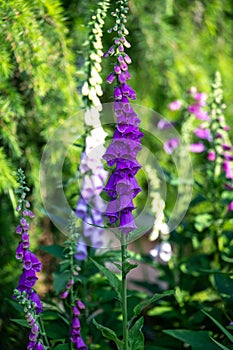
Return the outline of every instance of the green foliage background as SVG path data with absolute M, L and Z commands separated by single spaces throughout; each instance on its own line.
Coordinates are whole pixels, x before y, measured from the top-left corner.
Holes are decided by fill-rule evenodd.
M 15 228 L 15 200 L 14 193 L 16 168 L 21 167 L 25 169 L 32 191 L 32 199 L 38 217 L 43 218 L 38 181 L 39 164 L 44 146 L 56 127 L 82 107 L 80 89 L 85 78 L 84 62 L 88 54 L 87 47 L 83 46 L 88 34 L 87 24 L 91 15 L 91 11 L 95 6 L 95 2 L 83 0 L 0 0 L 0 171 L 0 209 L 1 239 L 0 260 L 3 267 L 0 273 L 0 288 L 3 301 L 10 296 L 19 274 L 14 256 L 16 241 L 14 233 Z M 131 68 L 132 82 L 138 97 L 137 103 L 155 110 L 169 119 L 174 118 L 167 108 L 168 103 L 173 99 L 182 98 L 187 90 L 194 85 L 200 90 L 209 92 L 214 73 L 217 69 L 222 73 L 225 102 L 228 107 L 226 113 L 227 121 L 232 127 L 233 100 L 232 102 L 233 88 L 232 80 L 233 72 L 233 2 L 229 0 L 155 0 L 133 0 L 129 2 L 130 12 L 128 23 L 130 33 L 129 40 L 132 44 L 129 53 L 133 61 Z M 10 349 L 14 343 L 14 349 L 22 349 L 22 345 L 17 345 L 15 333 L 17 328 L 9 320 L 13 312 L 8 301 L 2 304 L 0 315 L 0 325 L 2 349 Z M 110 88 L 102 86 L 105 90 L 102 98 L 103 102 L 112 102 Z M 104 49 L 109 47 L 112 36 L 106 33 L 103 38 Z M 109 64 L 104 62 L 103 79 L 110 72 Z M 35 242 L 42 229 L 38 228 L 35 232 Z M 78 159 L 73 159 L 72 166 L 75 170 Z M 110 15 L 106 24 L 106 29 L 111 25 Z M 19 343 L 23 338 L 23 334 L 17 335 Z M 69 161 L 65 170 L 70 175 Z M 147 120 L 148 126 L 153 124 L 153 120 Z M 83 122 L 79 119 L 80 130 Z

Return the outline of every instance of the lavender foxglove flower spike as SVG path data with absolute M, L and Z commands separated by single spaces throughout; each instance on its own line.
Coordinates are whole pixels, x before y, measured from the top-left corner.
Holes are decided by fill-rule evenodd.
M 135 208 L 132 201 L 141 189 L 138 185 L 134 176 L 141 167 L 136 158 L 138 153 L 142 149 L 140 140 L 143 135 L 139 130 L 138 126 L 140 122 L 129 100 L 136 100 L 136 94 L 130 85 L 126 84 L 126 80 L 130 80 L 130 75 L 128 71 L 128 66 L 132 61 L 128 54 L 124 52 L 124 47 L 128 48 L 132 45 L 126 40 L 127 30 L 122 23 L 119 29 L 117 25 L 112 30 L 118 30 L 118 37 L 114 38 L 115 50 L 114 54 L 116 61 L 114 71 L 109 75 L 115 74 L 115 81 L 118 83 L 114 89 L 114 111 L 117 118 L 117 124 L 112 141 L 103 157 L 109 166 L 115 166 L 115 168 L 109 177 L 104 189 L 110 197 L 110 201 L 105 214 L 109 218 L 110 224 L 119 220 L 119 224 L 121 231 L 127 234 L 136 228 L 132 212 Z M 127 13 L 127 0 L 119 8 L 118 17 L 121 18 Z

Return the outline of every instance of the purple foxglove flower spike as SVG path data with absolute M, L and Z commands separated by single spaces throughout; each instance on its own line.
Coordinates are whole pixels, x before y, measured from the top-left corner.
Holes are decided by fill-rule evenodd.
M 25 217 L 32 218 L 34 217 L 34 213 L 27 208 L 30 208 L 30 204 L 26 199 L 25 201 L 26 194 L 29 190 L 25 183 L 25 177 L 23 172 L 20 168 L 18 171 L 18 181 L 20 185 L 21 189 L 21 197 L 19 200 L 18 209 L 20 205 L 20 209 L 21 214 L 20 221 L 20 225 L 17 226 L 16 232 L 21 234 L 21 241 L 18 246 L 16 250 L 16 258 L 21 260 L 23 264 L 23 271 L 20 277 L 17 288 L 18 291 L 24 294 L 16 294 L 16 291 L 13 297 L 20 303 L 25 306 L 25 298 L 29 302 L 32 308 L 33 308 L 31 312 L 25 311 L 25 316 L 28 323 L 31 328 L 27 349 L 31 350 L 40 349 L 38 350 L 44 349 L 43 345 L 37 346 L 37 339 L 39 335 L 39 326 L 37 322 L 35 314 L 39 314 L 43 311 L 40 299 L 36 292 L 33 289 L 34 286 L 38 278 L 35 273 L 41 270 L 42 265 L 38 258 L 34 254 L 28 250 L 30 245 L 28 230 L 29 230 L 29 224 L 25 218 Z
M 119 63 L 122 73 L 118 75 L 118 84 L 114 91 L 114 111 L 117 118 L 117 124 L 112 141 L 105 153 L 103 157 L 109 166 L 115 166 L 115 168 L 109 177 L 104 189 L 110 197 L 110 201 L 107 207 L 105 215 L 109 218 L 110 224 L 119 220 L 120 229 L 127 234 L 136 228 L 132 212 L 135 208 L 132 201 L 133 199 L 141 190 L 134 177 L 140 168 L 140 166 L 136 159 L 138 153 L 141 149 L 141 145 L 140 140 L 143 136 L 138 127 L 140 120 L 130 104 L 130 100 L 136 100 L 136 94 L 130 85 L 126 84 L 126 80 L 130 80 L 130 75 L 128 71 L 128 64 L 131 64 L 131 58 L 125 53 L 121 53 L 121 45 L 116 45 L 116 59 Z M 121 41 L 125 47 L 131 47 L 123 34 Z

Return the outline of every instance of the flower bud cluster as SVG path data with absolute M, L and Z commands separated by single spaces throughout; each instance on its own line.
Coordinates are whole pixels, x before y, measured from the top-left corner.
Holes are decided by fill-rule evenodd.
M 30 332 L 29 337 L 29 341 L 27 346 L 27 350 L 43 350 L 45 349 L 43 343 L 43 342 L 40 338 L 40 332 L 41 334 L 40 327 L 38 316 L 37 303 L 34 301 L 27 298 L 27 294 L 25 290 L 21 293 L 18 289 L 14 289 L 14 297 L 18 303 L 24 307 L 25 317 L 26 320 L 31 329 Z
M 101 37 L 103 36 L 102 30 L 108 7 L 109 7 L 109 0 L 105 0 L 99 2 L 97 10 L 95 14 L 94 13 L 91 20 L 89 23 L 91 30 L 89 35 L 89 39 L 90 53 L 89 60 L 87 65 L 88 75 L 88 80 L 84 84 L 82 88 L 82 95 L 90 101 L 92 105 L 101 110 L 101 103 L 99 97 L 103 94 L 101 86 L 102 82 L 102 79 L 99 73 L 102 71 L 101 62 L 103 54 Z

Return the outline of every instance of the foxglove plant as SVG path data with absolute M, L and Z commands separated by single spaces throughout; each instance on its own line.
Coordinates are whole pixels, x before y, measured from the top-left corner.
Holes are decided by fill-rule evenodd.
M 228 135 L 229 127 L 226 123 L 223 112 L 224 107 L 221 84 L 221 78 L 219 73 L 216 73 L 215 81 L 212 88 L 212 92 L 210 96 L 209 111 L 202 111 L 201 108 L 206 104 L 207 94 L 197 92 L 195 88 L 190 89 L 191 94 L 198 102 L 194 104 L 200 104 L 198 114 L 192 106 L 188 108 L 194 114 L 197 119 L 200 119 L 200 109 L 205 116 L 205 122 L 200 124 L 198 128 L 194 132 L 195 136 L 199 138 L 199 142 L 191 145 L 191 151 L 197 153 L 206 152 L 206 157 L 209 163 L 211 177 L 211 181 L 216 182 L 223 176 L 223 186 L 222 191 L 225 189 L 231 191 L 233 187 L 233 168 L 232 164 L 233 156 L 233 149 Z M 231 211 L 231 201 L 228 206 L 228 210 Z
M 125 48 L 129 48 L 130 44 L 126 39 L 128 32 L 124 24 L 128 10 L 127 5 L 128 1 L 118 1 L 116 10 L 113 14 L 116 19 L 116 25 L 111 29 L 119 34 L 114 39 L 114 43 L 104 55 L 106 57 L 114 55 L 116 59 L 113 72 L 111 72 L 107 78 L 107 83 L 112 84 L 115 80 L 116 84 L 114 91 L 114 112 L 117 118 L 117 124 L 112 141 L 103 157 L 110 167 L 115 166 L 114 170 L 110 176 L 104 189 L 111 199 L 107 207 L 105 215 L 108 217 L 111 224 L 120 221 L 119 226 L 121 231 L 127 234 L 136 228 L 132 212 L 135 208 L 132 201 L 141 190 L 135 178 L 136 174 L 141 167 L 136 158 L 138 153 L 142 149 L 140 140 L 143 135 L 139 129 L 140 120 L 131 105 L 129 100 L 136 100 L 136 92 L 126 83 L 130 78 L 130 74 L 127 67 L 131 63 L 131 59 L 125 51 Z
M 111 224 L 117 224 L 121 233 L 121 268 L 122 272 L 121 293 L 120 297 L 121 301 L 123 324 L 123 340 L 122 349 L 127 350 L 129 347 L 129 328 L 127 312 L 127 287 L 126 278 L 130 263 L 127 260 L 127 245 L 126 236 L 137 227 L 136 226 L 132 212 L 135 208 L 133 200 L 141 190 L 135 178 L 136 174 L 141 167 L 136 158 L 138 153 L 142 148 L 140 140 L 143 135 L 139 129 L 140 120 L 131 105 L 129 100 L 136 100 L 136 93 L 128 83 L 130 79 L 130 74 L 127 68 L 132 61 L 125 49 L 131 46 L 126 38 L 128 31 L 124 25 L 127 21 L 126 16 L 128 12 L 128 1 L 124 0 L 116 1 L 116 11 L 111 13 L 115 20 L 115 24 L 108 32 L 114 32 L 115 36 L 113 40 L 113 44 L 104 55 L 105 58 L 113 55 L 115 60 L 114 69 L 107 77 L 106 82 L 109 84 L 115 83 L 114 92 L 114 112 L 117 119 L 117 123 L 112 140 L 103 157 L 109 166 L 114 168 L 105 186 L 104 191 L 109 195 L 110 200 L 105 213 Z M 142 340 L 141 347 L 144 345 Z
M 99 73 L 102 71 L 101 62 L 103 54 L 102 49 L 102 29 L 109 4 L 109 0 L 99 1 L 96 12 L 93 16 L 89 24 L 90 28 L 89 40 L 90 52 L 89 61 L 87 69 L 87 79 L 82 88 L 83 99 L 87 110 L 85 113 L 85 124 L 86 128 L 92 128 L 91 132 L 86 137 L 84 150 L 82 154 L 79 171 L 83 179 L 80 196 L 75 211 L 77 216 L 83 220 L 83 236 L 79 239 L 75 256 L 76 259 L 83 260 L 87 258 L 87 245 L 97 248 L 102 247 L 102 241 L 101 236 L 103 232 L 103 223 L 102 214 L 105 209 L 104 203 L 100 196 L 107 174 L 103 167 L 101 159 L 105 151 L 103 144 L 107 135 L 101 125 L 99 111 L 102 109 L 99 97 L 103 94 L 101 87 L 102 79 Z
M 39 297 L 33 288 L 38 278 L 35 273 L 40 272 L 42 265 L 38 258 L 29 250 L 30 246 L 29 231 L 30 227 L 29 218 L 34 218 L 34 214 L 30 209 L 30 204 L 26 197 L 29 190 L 26 183 L 24 173 L 21 168 L 18 171 L 18 178 L 19 188 L 15 191 L 18 193 L 19 199 L 18 204 L 16 209 L 19 214 L 19 224 L 16 229 L 16 233 L 21 236 L 21 240 L 16 250 L 16 258 L 23 263 L 23 270 L 19 280 L 17 288 L 14 291 L 14 297 L 19 304 L 24 306 L 25 317 L 31 329 L 27 350 L 44 350 L 43 340 L 41 336 L 42 332 L 44 334 L 43 330 L 41 330 L 39 314 L 43 311 L 41 302 Z
M 69 278 L 65 286 L 65 289 L 60 293 L 60 297 L 63 301 L 65 306 L 68 308 L 69 312 L 70 334 L 70 346 L 73 350 L 73 345 L 78 350 L 86 350 L 88 349 L 81 335 L 81 326 L 79 318 L 81 311 L 86 308 L 80 299 L 75 284 L 79 279 L 79 273 L 81 269 L 77 264 L 77 259 L 76 255 L 77 249 L 77 241 L 79 237 L 78 229 L 75 222 L 74 218 L 71 218 L 68 228 L 70 236 L 70 239 L 65 242 L 65 247 L 63 251 L 64 259 L 61 263 L 60 267 L 62 271 L 62 266 L 64 263 L 69 273 Z
M 193 86 L 189 91 L 189 96 L 192 98 L 193 102 L 187 106 L 185 111 L 186 119 L 183 125 L 183 133 L 187 143 L 190 143 L 190 135 L 192 134 L 198 141 L 190 145 L 190 152 L 203 154 L 206 160 L 206 166 L 205 179 L 208 186 L 206 193 L 206 201 L 211 204 L 209 207 L 208 215 L 210 219 L 209 230 L 213 239 L 215 250 L 215 260 L 220 266 L 222 262 L 221 253 L 221 238 L 225 220 L 233 208 L 232 194 L 233 186 L 233 166 L 232 162 L 233 158 L 233 148 L 228 134 L 229 128 L 225 121 L 224 112 L 225 106 L 223 102 L 221 79 L 221 75 L 217 72 L 212 87 L 212 91 L 208 98 L 207 93 L 199 92 Z M 198 126 L 194 129 L 194 127 L 198 122 Z

